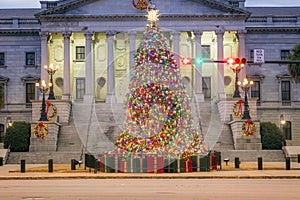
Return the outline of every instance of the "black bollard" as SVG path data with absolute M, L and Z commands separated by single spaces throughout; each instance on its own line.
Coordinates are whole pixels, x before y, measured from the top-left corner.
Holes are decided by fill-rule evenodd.
M 48 172 L 51 173 L 53 172 L 53 159 L 49 159 L 48 162 Z
M 0 157 L 0 166 L 3 166 L 3 157 Z
M 300 154 L 298 154 L 298 163 L 300 163 Z
M 286 170 L 290 170 L 290 157 L 287 157 L 286 160 Z
M 21 160 L 21 173 L 25 173 L 25 160 Z
M 235 168 L 239 168 L 240 163 L 239 158 L 240 157 L 235 157 Z
M 76 170 L 76 164 L 75 159 L 71 159 L 71 170 Z
M 258 170 L 263 170 L 263 161 L 262 157 L 259 157 L 258 160 Z

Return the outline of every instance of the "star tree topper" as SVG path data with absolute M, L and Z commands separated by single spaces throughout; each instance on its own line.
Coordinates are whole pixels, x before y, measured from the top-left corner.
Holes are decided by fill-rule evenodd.
M 159 20 L 159 13 L 158 15 L 159 10 L 157 9 L 156 8 L 154 4 L 151 4 L 148 8 L 147 14 L 146 16 L 148 21 L 152 22 L 153 23 L 154 23 Z

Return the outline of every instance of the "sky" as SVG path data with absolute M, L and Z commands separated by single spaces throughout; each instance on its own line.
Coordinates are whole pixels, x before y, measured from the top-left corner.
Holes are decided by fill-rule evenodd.
M 289 7 L 300 6 L 300 0 L 246 0 L 246 6 L 257 6 L 264 7 L 269 6 L 267 7 L 274 6 L 279 6 Z M 3 8 L 40 8 L 40 4 L 39 1 L 41 0 L 0 0 L 0 9 Z M 130 2 L 132 1 L 128 0 L 129 3 L 132 3 Z M 54 1 L 52 0 L 51 0 L 49 1 Z

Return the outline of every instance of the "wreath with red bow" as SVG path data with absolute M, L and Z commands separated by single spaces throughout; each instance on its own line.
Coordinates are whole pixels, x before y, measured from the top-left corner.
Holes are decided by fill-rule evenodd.
M 147 1 L 145 0 L 138 0 L 137 4 L 136 2 L 135 4 L 135 0 L 132 0 L 132 3 L 135 8 L 141 10 L 147 9 L 148 5 Z
M 57 112 L 57 107 L 49 101 L 47 101 L 46 104 L 46 115 L 48 120 L 51 120 L 56 116 Z M 40 112 L 42 112 L 42 108 L 40 108 Z
M 33 131 L 34 135 L 38 138 L 44 139 L 47 136 L 48 132 L 48 125 L 44 123 L 41 121 L 39 122 L 34 126 Z
M 242 129 L 243 135 L 248 136 L 249 136 L 253 135 L 256 131 L 256 126 L 251 119 L 248 119 L 247 122 L 246 120 L 242 126 Z
M 243 117 L 243 109 L 244 101 L 241 99 L 238 100 L 238 101 L 234 103 L 233 107 L 233 111 L 234 115 L 239 117 Z

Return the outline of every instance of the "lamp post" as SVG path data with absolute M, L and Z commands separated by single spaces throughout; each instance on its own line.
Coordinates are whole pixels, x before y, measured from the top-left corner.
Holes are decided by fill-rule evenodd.
M 42 108 L 41 115 L 39 121 L 48 121 L 46 111 L 45 95 L 45 94 L 48 90 L 50 86 L 51 88 L 51 83 L 49 83 L 49 87 L 46 86 L 45 80 L 42 80 L 41 86 L 39 83 L 36 83 L 36 88 L 37 86 L 40 90 L 40 93 L 41 91 L 43 95 L 42 102 Z
M 253 81 L 248 81 L 248 79 L 246 78 L 242 81 L 244 82 L 238 81 L 238 85 L 242 87 L 242 88 L 245 92 L 244 108 L 244 113 L 242 119 L 251 119 L 249 111 L 249 107 L 247 95 L 249 88 L 253 85 Z
M 234 93 L 233 98 L 239 98 L 241 97 L 239 92 L 238 85 L 238 75 L 242 68 L 245 66 L 246 62 L 246 58 L 242 58 L 241 60 L 238 58 L 232 59 L 234 58 L 229 58 L 228 60 L 227 58 L 227 63 L 232 71 L 234 72 L 236 76 L 235 79 L 236 79 L 235 82 L 235 89 Z
M 53 76 L 58 69 L 58 67 L 57 65 L 54 69 L 52 62 L 49 67 L 46 65 L 45 64 L 44 68 L 50 76 L 50 82 L 51 84 L 49 93 L 48 100 L 55 99 L 54 93 L 53 90 Z

